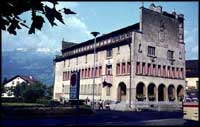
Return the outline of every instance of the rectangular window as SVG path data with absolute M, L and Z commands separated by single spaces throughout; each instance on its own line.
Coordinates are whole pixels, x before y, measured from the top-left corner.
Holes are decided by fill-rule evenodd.
M 63 72 L 63 81 L 67 80 L 66 79 L 66 72 Z
M 98 95 L 101 95 L 102 88 L 100 83 L 99 85 L 98 88 Z
M 102 74 L 102 66 L 100 66 L 99 69 L 99 76 L 103 75 Z
M 106 54 L 107 57 L 112 57 L 112 49 L 107 49 Z
M 17 81 L 17 85 L 21 84 L 19 83 L 21 82 Z
M 80 78 L 82 78 L 82 69 L 80 69 Z
M 163 69 L 162 74 L 163 77 L 166 77 L 166 67 L 167 66 L 163 65 Z
M 122 63 L 122 74 L 125 74 L 126 73 L 125 68 L 125 63 Z
M 93 85 L 91 83 L 89 86 L 88 92 L 89 90 L 89 94 L 92 94 L 93 92 Z
M 172 78 L 175 78 L 175 70 L 173 66 L 172 69 Z
M 127 73 L 130 74 L 131 66 L 130 62 L 127 62 Z
M 106 90 L 106 96 L 110 96 L 110 87 L 107 87 Z
M 66 80 L 69 80 L 69 71 L 67 71 L 65 77 L 66 75 Z
M 179 68 L 176 68 L 176 73 L 175 77 L 178 78 L 179 78 L 178 72 L 179 70 Z
M 157 65 L 153 64 L 153 68 L 152 75 L 155 76 L 156 76 L 156 66 Z
M 86 91 L 85 86 L 87 85 L 83 85 L 83 94 L 87 93 L 84 91 Z
M 169 59 L 173 59 L 174 57 L 173 58 L 174 52 L 175 51 L 168 50 L 167 55 L 168 60 Z
M 87 63 L 87 55 L 85 55 L 85 63 Z
M 185 78 L 184 77 L 184 72 L 182 67 L 181 69 L 181 79 Z
M 120 46 L 118 46 L 117 49 L 117 54 L 120 54 Z
M 136 74 L 140 74 L 140 62 L 137 62 L 136 67 Z
M 63 72 L 63 82 L 65 79 L 65 72 Z
M 112 75 L 112 66 L 111 65 L 107 65 L 106 68 L 106 75 Z
M 91 68 L 91 77 L 94 77 L 94 68 Z
M 148 64 L 148 75 L 151 75 L 151 64 Z
M 97 95 L 97 84 L 94 84 L 94 94 Z
M 179 79 L 183 78 L 182 77 L 181 72 L 181 68 L 179 68 Z
M 91 69 L 89 67 L 88 69 L 88 77 L 92 77 L 91 73 Z
M 88 71 L 87 73 L 87 67 L 85 70 L 85 78 L 87 78 L 88 74 L 87 75 Z
M 146 75 L 146 64 L 144 63 L 142 63 L 142 74 L 145 75 Z
M 95 77 L 98 77 L 98 67 L 96 67 L 95 73 Z
M 170 77 L 170 66 L 168 66 L 167 69 L 167 77 Z
M 66 85 L 66 94 L 69 94 L 69 85 Z
M 86 77 L 85 76 L 84 73 L 85 75 L 84 70 L 85 69 L 82 69 L 82 78 Z
M 116 75 L 119 75 L 120 73 L 120 63 L 117 63 L 116 66 Z
M 161 65 L 158 65 L 157 76 L 161 76 Z
M 68 72 L 69 71 L 65 72 L 65 80 L 66 80 L 70 79 L 68 77 Z
M 155 47 L 149 46 L 148 47 L 148 55 L 151 56 L 155 56 Z

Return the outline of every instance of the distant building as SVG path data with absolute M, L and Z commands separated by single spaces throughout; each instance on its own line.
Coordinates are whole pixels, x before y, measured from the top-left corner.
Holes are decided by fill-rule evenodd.
M 7 81 L 5 84 L 3 84 L 6 91 L 5 93 L 2 93 L 2 97 L 13 98 L 14 96 L 11 90 L 8 89 L 12 88 L 15 88 L 17 85 L 22 83 L 23 82 L 28 83 L 26 84 L 30 85 L 34 83 L 39 82 L 31 76 L 27 76 L 17 75 Z
M 128 104 L 138 102 L 141 104 L 156 105 L 160 104 L 163 105 L 176 105 L 183 100 L 185 85 L 185 54 L 184 31 L 184 18 L 183 14 L 176 14 L 176 12 L 169 13 L 162 10 L 162 7 L 152 4 L 149 9 L 142 7 L 141 8 L 140 22 L 104 35 L 97 37 L 96 49 L 97 53 L 95 55 L 96 61 L 94 66 L 94 38 L 85 42 L 70 46 L 66 48 L 62 48 L 62 56 L 58 57 L 54 60 L 55 70 L 54 89 L 53 98 L 58 100 L 63 97 L 69 99 L 70 83 L 70 75 L 72 71 L 80 71 L 80 99 L 86 99 L 87 97 L 92 101 L 93 93 L 93 85 L 94 85 L 94 96 L 95 100 L 99 99 L 106 100 L 119 101 Z M 95 76 L 95 84 L 92 83 Z
M 186 83 L 187 81 L 186 85 L 188 89 L 199 89 L 199 60 L 186 60 Z

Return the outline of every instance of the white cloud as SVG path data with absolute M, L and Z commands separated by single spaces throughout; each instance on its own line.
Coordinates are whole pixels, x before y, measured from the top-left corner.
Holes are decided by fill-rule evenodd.
M 24 52 L 28 50 L 25 48 L 18 48 L 15 50 L 19 51 L 23 51 Z
M 85 23 L 76 17 L 67 17 L 66 19 L 65 17 L 66 23 L 68 28 L 78 30 L 81 32 L 85 33 L 89 38 L 90 34 L 90 33 Z
M 50 49 L 48 48 L 37 48 L 36 52 L 37 50 L 37 52 L 48 53 L 50 52 Z
M 57 3 L 56 8 L 60 9 L 65 8 L 71 8 L 69 9 L 73 8 L 76 8 L 78 6 L 78 2 L 58 2 L 58 5 Z
M 186 59 L 197 59 L 198 57 L 198 41 L 197 37 L 198 39 L 198 33 L 197 35 L 198 31 L 198 27 L 193 27 L 195 28 L 190 28 L 184 31 L 185 32 L 184 36 L 185 34 L 185 43 L 186 55 Z
M 63 15 L 63 20 L 64 18 L 65 26 L 64 24 L 55 22 L 59 25 L 58 26 L 52 27 L 49 23 L 45 17 L 45 23 L 41 31 L 37 30 L 36 29 L 35 34 L 28 35 L 28 29 L 24 28 L 22 30 L 18 30 L 16 36 L 12 35 L 7 32 L 3 31 L 2 34 L 2 44 L 3 50 L 14 50 L 18 48 L 36 49 L 40 48 L 47 48 L 51 51 L 53 52 L 57 52 L 59 48 L 60 51 L 61 49 L 61 42 L 64 38 L 65 41 L 80 42 L 82 42 L 91 38 L 91 36 L 87 26 L 83 21 L 80 16 L 74 15 Z M 58 10 L 59 9 L 63 8 L 63 7 L 72 9 L 73 12 L 77 6 L 78 8 L 78 3 L 76 2 L 60 2 L 58 3 L 60 4 L 56 5 Z M 30 14 L 31 16 L 30 12 L 28 13 L 24 13 L 22 17 L 29 20 L 26 20 L 31 22 L 26 22 L 30 24 L 32 23 L 29 19 L 31 19 Z M 44 3 L 49 5 L 52 3 L 46 2 Z M 47 50 L 42 50 L 40 49 L 40 51 L 49 51 Z
M 58 4 L 56 4 L 56 9 L 58 10 L 64 8 L 74 8 L 78 6 L 78 2 L 58 2 Z M 53 4 L 50 2 L 42 2 L 43 4 L 49 6 L 51 8 L 53 8 Z

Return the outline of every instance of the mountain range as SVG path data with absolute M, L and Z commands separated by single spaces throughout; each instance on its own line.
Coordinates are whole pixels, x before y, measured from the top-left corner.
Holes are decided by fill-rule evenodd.
M 53 84 L 54 73 L 54 69 L 53 60 L 54 59 L 56 54 L 60 54 L 57 52 L 50 52 L 49 50 L 35 49 L 28 49 L 18 48 L 18 49 L 11 51 L 3 51 L 2 54 L 2 77 L 1 82 L 3 82 L 4 78 L 7 78 L 7 80 L 17 75 L 33 76 L 34 77 L 46 85 L 48 85 L 48 86 Z

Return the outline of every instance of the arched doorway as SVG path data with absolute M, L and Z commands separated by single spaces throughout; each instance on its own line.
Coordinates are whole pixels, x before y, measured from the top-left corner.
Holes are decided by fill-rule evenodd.
M 158 101 L 165 101 L 166 99 L 166 89 L 164 84 L 160 84 L 158 88 Z
M 146 88 L 144 83 L 141 82 L 137 84 L 136 91 L 136 99 L 139 101 L 144 101 L 146 98 Z
M 173 84 L 170 84 L 168 87 L 168 97 L 169 101 L 174 101 L 175 99 L 175 89 Z
M 148 87 L 148 97 L 149 101 L 155 101 L 156 99 L 156 87 L 154 83 L 150 83 Z
M 178 101 L 182 101 L 184 96 L 184 89 L 182 85 L 178 85 L 177 90 L 177 99 Z
M 127 91 L 126 84 L 124 82 L 120 82 L 118 88 L 118 101 L 126 101 L 126 93 L 127 95 L 126 89 Z

